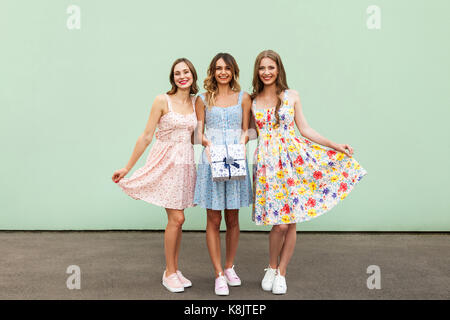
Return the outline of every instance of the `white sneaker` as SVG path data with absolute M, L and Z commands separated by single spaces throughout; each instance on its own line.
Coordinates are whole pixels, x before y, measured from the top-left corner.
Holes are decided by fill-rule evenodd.
M 279 269 L 278 270 L 273 282 L 272 293 L 275 294 L 286 294 L 287 290 L 287 286 L 285 277 L 281 275 Z
M 272 290 L 274 279 L 276 275 L 277 270 L 275 269 L 270 268 L 270 266 L 267 268 L 263 270 L 266 271 L 263 279 L 261 283 L 262 289 L 265 291 L 272 291 Z
M 219 273 L 219 278 L 218 276 L 215 280 L 215 294 L 218 295 L 229 295 L 229 291 L 226 278 L 225 277 L 222 273 Z
M 176 273 L 174 273 L 166 277 L 166 271 L 164 271 L 162 282 L 163 286 L 164 286 L 171 292 L 183 292 L 184 290 L 183 284 L 180 281 Z
M 224 270 L 225 275 L 228 285 L 233 286 L 240 286 L 241 284 L 241 279 L 239 278 L 234 270 L 234 264 L 232 267 Z

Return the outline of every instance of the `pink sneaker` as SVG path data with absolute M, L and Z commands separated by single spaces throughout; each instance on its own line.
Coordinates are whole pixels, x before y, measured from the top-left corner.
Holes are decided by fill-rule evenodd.
M 176 273 L 174 273 L 166 277 L 166 272 L 165 270 L 163 275 L 162 282 L 162 283 L 169 291 L 174 292 L 183 292 L 184 290 L 184 288 L 178 277 Z
M 229 295 L 229 291 L 227 283 L 225 276 L 222 275 L 222 273 L 219 273 L 219 278 L 218 276 L 215 280 L 215 294 L 218 295 Z
M 224 270 L 225 275 L 228 285 L 233 286 L 240 286 L 241 284 L 241 279 L 239 278 L 234 270 L 234 264 L 232 267 Z
M 192 282 L 186 278 L 185 278 L 181 272 L 182 271 L 177 270 L 177 272 L 176 272 L 178 277 L 184 288 L 190 287 L 192 286 Z

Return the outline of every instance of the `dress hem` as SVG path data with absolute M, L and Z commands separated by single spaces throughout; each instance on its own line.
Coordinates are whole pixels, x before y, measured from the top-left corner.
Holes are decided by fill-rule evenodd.
M 246 205 L 241 205 L 240 207 L 236 208 L 212 208 L 208 207 L 205 205 L 201 203 L 195 203 L 195 205 L 205 209 L 216 210 L 238 210 L 242 208 L 248 207 L 254 204 L 253 203 L 253 202 Z
M 144 198 L 133 196 L 128 193 L 119 185 L 124 192 L 124 193 L 130 197 L 135 200 L 139 200 L 158 206 L 167 209 L 183 210 L 187 208 L 195 207 L 197 205 L 193 203 L 181 207 L 167 206 L 168 205 L 163 203 L 152 199 Z
M 301 223 L 310 221 L 323 215 L 328 212 L 338 204 L 342 202 L 345 198 L 343 199 L 337 199 L 337 201 L 333 202 L 327 209 L 313 216 L 306 216 L 306 218 L 300 221 L 285 223 L 275 223 L 271 224 L 257 223 L 253 217 L 252 218 L 252 222 L 253 222 L 258 226 L 282 225 L 291 224 Z M 350 194 L 353 189 L 361 180 L 368 172 L 364 170 L 360 176 L 359 176 L 357 181 L 352 185 L 349 185 L 347 194 L 346 198 Z

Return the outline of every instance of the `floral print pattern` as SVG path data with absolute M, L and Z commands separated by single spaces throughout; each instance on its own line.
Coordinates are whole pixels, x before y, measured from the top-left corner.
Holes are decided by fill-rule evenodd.
M 254 153 L 253 184 L 254 201 L 252 213 L 252 220 L 258 225 L 274 225 L 304 222 L 322 215 L 348 196 L 354 187 L 367 172 L 353 157 L 349 157 L 345 154 L 314 143 L 305 138 L 295 136 L 294 106 L 289 104 L 288 93 L 286 89 L 283 103 L 279 110 L 279 125 L 275 128 L 275 108 L 257 109 L 254 101 L 252 108 L 258 134 L 258 145 Z

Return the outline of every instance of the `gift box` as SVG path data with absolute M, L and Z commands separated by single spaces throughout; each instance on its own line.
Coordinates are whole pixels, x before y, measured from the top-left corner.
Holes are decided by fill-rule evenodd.
M 212 178 L 212 180 L 217 181 L 236 180 L 245 178 L 246 174 L 246 167 L 244 145 L 242 144 L 231 144 L 229 145 L 212 145 L 210 148 Z

